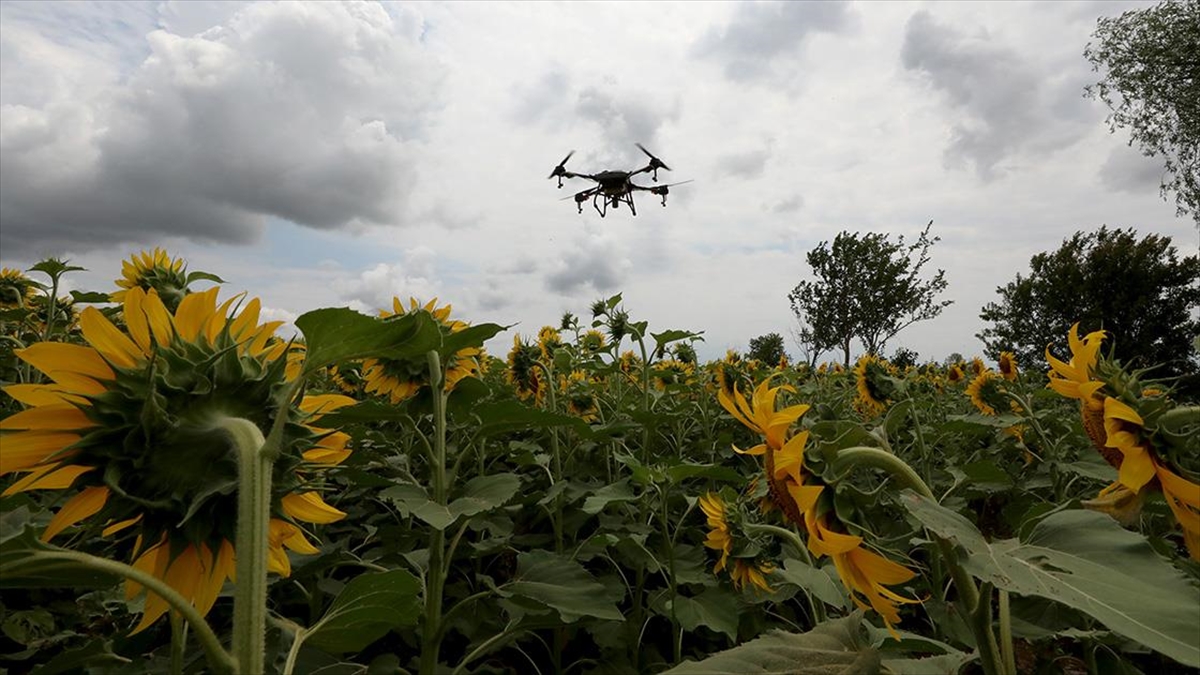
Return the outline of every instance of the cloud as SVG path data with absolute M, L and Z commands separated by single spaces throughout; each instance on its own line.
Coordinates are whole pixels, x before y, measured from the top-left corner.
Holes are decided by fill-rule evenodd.
M 1100 168 L 1098 173 L 1101 183 L 1106 187 L 1114 191 L 1130 193 L 1157 193 L 1165 174 L 1164 163 L 1159 159 L 1146 156 L 1127 146 L 1119 146 L 1113 148 L 1104 164 Z
M 632 268 L 632 262 L 614 239 L 592 232 L 578 237 L 570 249 L 561 254 L 551 266 L 552 270 L 545 276 L 545 284 L 548 289 L 563 295 L 575 295 L 584 290 L 607 292 L 618 289 L 624 282 L 627 274 Z
M 855 15 L 849 3 L 819 2 L 792 2 L 750 3 L 736 3 L 733 16 L 725 26 L 712 28 L 693 45 L 693 53 L 722 62 L 726 77 L 735 81 L 752 81 L 771 75 L 778 68 L 783 69 L 788 58 L 795 59 L 803 49 L 808 37 L 821 32 L 836 33 L 847 30 L 855 24 Z
M 802 195 L 796 194 L 775 203 L 768 208 L 772 213 L 782 214 L 792 213 L 802 209 L 805 203 Z
M 953 27 L 939 23 L 928 11 L 918 11 L 907 22 L 901 54 L 902 65 L 922 78 L 949 102 L 956 120 L 951 127 L 951 142 L 945 153 L 948 165 L 973 164 L 980 179 L 991 180 L 1005 172 L 1004 162 L 1021 153 L 1044 154 L 1073 144 L 1087 132 L 1096 117 L 1082 99 L 1082 90 L 1087 81 L 1085 68 L 1055 72 L 1049 66 L 1042 70 L 1015 49 L 1006 46 L 984 30 L 970 35 Z
M 378 4 L 264 3 L 245 5 L 224 23 L 190 37 L 154 29 L 140 46 L 149 52 L 129 74 L 101 73 L 114 82 L 107 88 L 77 92 L 50 83 L 40 90 L 26 77 L 19 103 L 4 102 L 0 124 L 0 235 L 6 250 L 26 251 L 33 240 L 44 246 L 97 247 L 113 243 L 148 241 L 177 234 L 198 241 L 244 243 L 257 240 L 269 215 L 322 230 L 391 222 L 408 206 L 424 124 L 437 103 L 438 65 L 421 50 L 419 27 L 411 17 L 395 20 Z M 79 64 L 71 42 L 41 49 L 50 38 L 40 35 L 46 19 L 25 15 L 3 37 L 6 60 L 15 59 L 3 75 L 28 69 L 40 74 Z
M 770 147 L 754 149 L 724 155 L 717 159 L 720 174 L 748 179 L 752 179 L 761 177 L 765 169 L 766 164 L 772 153 Z
M 403 261 L 393 264 L 380 263 L 360 273 L 357 279 L 333 281 L 334 291 L 353 308 L 374 314 L 377 309 L 392 309 L 393 297 L 398 297 L 407 305 L 409 297 L 414 297 L 422 302 L 427 302 L 437 295 L 442 285 L 435 275 L 435 261 L 437 256 L 434 250 L 425 246 L 418 246 L 404 250 Z

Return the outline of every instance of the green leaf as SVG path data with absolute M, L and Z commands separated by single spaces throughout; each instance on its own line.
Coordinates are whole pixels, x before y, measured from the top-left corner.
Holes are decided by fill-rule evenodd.
M 731 468 L 707 464 L 685 463 L 674 464 L 666 467 L 666 474 L 672 483 L 679 483 L 688 478 L 699 477 L 727 482 L 733 482 L 744 481 L 744 476 L 739 472 Z
M 629 484 L 629 479 L 625 478 L 615 483 L 603 487 L 590 496 L 586 498 L 581 508 L 587 514 L 594 515 L 601 512 L 609 503 L 635 501 L 637 498 Z
M 591 433 L 588 424 L 577 417 L 549 412 L 528 406 L 514 400 L 506 400 L 480 405 L 474 411 L 480 422 L 479 432 L 491 436 L 506 432 L 553 428 L 558 427 L 569 427 L 584 437 L 590 437 Z
M 1200 592 L 1176 568 L 1157 556 L 1143 536 L 1125 530 L 1106 515 L 1084 510 L 1069 510 L 1051 514 L 1034 526 L 1026 542 L 1010 539 L 989 544 L 965 518 L 907 490 L 901 501 L 909 511 L 929 529 L 967 549 L 965 568 L 974 576 L 1010 593 L 1048 598 L 1088 614 L 1113 631 L 1189 666 L 1200 667 Z
M 654 338 L 656 346 L 655 351 L 661 353 L 666 345 L 676 341 L 696 339 L 703 340 L 702 333 L 697 333 L 689 331 L 677 330 L 668 330 L 660 333 L 653 333 L 650 335 Z
M 189 286 L 196 281 L 211 281 L 220 284 L 227 283 L 222 278 L 214 274 L 202 271 L 193 271 L 188 274 L 186 278 L 185 286 Z
M 585 616 L 623 622 L 624 617 L 613 602 L 607 598 L 605 587 L 593 579 L 584 568 L 574 561 L 547 551 L 536 550 L 518 555 L 516 579 L 497 588 L 503 597 L 517 597 L 531 600 L 556 610 L 564 622 L 571 623 Z
M 302 630 L 296 639 L 327 652 L 337 654 L 360 651 L 392 630 L 416 624 L 420 612 L 418 599 L 421 587 L 416 577 L 404 570 L 393 570 L 388 572 L 361 574 L 348 583 L 322 618 L 313 627 Z
M 37 675 L 54 675 L 60 673 L 95 672 L 96 667 L 107 664 L 116 665 L 130 662 L 129 660 L 113 652 L 109 641 L 97 638 L 81 646 L 66 649 L 36 670 Z
M 334 363 L 361 358 L 383 356 L 395 360 L 424 358 L 425 353 L 440 348 L 442 336 L 436 321 L 426 312 L 413 312 L 383 321 L 346 308 L 324 308 L 305 313 L 296 319 L 295 324 L 304 335 L 307 347 L 305 372 L 309 373 Z
M 739 618 L 738 596 L 718 586 L 707 588 L 697 596 L 691 597 L 677 596 L 673 604 L 675 617 L 685 630 L 694 631 L 700 626 L 725 634 L 732 640 L 736 640 Z M 671 610 L 672 603 L 668 600 L 667 611 Z
M 501 332 L 507 330 L 513 326 L 503 326 L 490 323 L 469 326 L 460 331 L 443 336 L 443 343 L 440 352 L 443 358 L 453 354 L 461 349 L 473 347 L 482 347 L 485 342 Z
M 73 290 L 69 292 L 73 303 L 106 303 L 111 302 L 109 293 L 98 292 L 94 291 L 81 291 Z
M 661 675 L 829 675 L 839 673 L 862 675 L 872 675 L 880 672 L 880 653 L 865 643 L 860 634 L 862 617 L 861 610 L 851 615 L 841 619 L 827 621 L 804 633 L 770 632 L 761 637 L 734 648 L 720 652 L 698 662 L 683 662 Z
M 826 604 L 835 607 L 842 608 L 846 607 L 847 595 L 837 584 L 825 570 L 816 568 L 802 561 L 794 559 L 787 559 L 781 568 L 776 570 L 776 576 L 805 590 Z
M 463 494 L 451 502 L 448 507 L 451 514 L 455 519 L 462 516 L 472 516 L 501 506 L 510 500 L 520 488 L 520 479 L 516 474 L 502 473 L 473 478 L 465 484 Z

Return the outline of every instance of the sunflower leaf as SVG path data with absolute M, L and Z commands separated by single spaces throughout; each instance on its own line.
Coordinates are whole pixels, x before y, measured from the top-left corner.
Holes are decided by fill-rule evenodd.
M 414 312 L 382 321 L 347 308 L 324 308 L 305 313 L 296 319 L 295 324 L 304 335 L 307 348 L 304 370 L 307 374 L 336 362 L 384 355 L 390 360 L 418 359 L 428 352 L 440 348 L 442 336 L 437 323 L 427 312 Z
M 1200 593 L 1178 570 L 1156 554 L 1142 535 L 1127 531 L 1106 515 L 1084 510 L 1070 510 L 1053 513 L 1034 526 L 1025 542 L 1013 539 L 988 543 L 974 526 L 962 516 L 908 490 L 900 501 L 924 526 L 966 549 L 965 567 L 973 576 L 1015 594 L 1047 598 L 1088 614 L 1114 632 L 1190 666 L 1200 666 L 1200 643 L 1196 638 L 1200 631 Z
M 673 604 L 674 614 L 681 627 L 688 631 L 694 631 L 701 626 L 726 635 L 732 640 L 736 640 L 739 617 L 739 609 L 738 596 L 718 586 L 708 588 L 695 597 L 676 596 Z M 667 606 L 668 613 L 672 607 Z
M 415 625 L 419 614 L 418 598 L 421 586 L 417 578 L 405 570 L 393 570 L 388 572 L 362 574 L 350 581 L 339 594 L 323 617 L 311 628 L 300 630 L 296 639 L 327 652 L 337 654 L 360 651 L 393 629 Z
M 789 633 L 776 630 L 734 648 L 720 652 L 700 661 L 690 661 L 679 664 L 661 675 L 712 675 L 717 672 L 726 675 L 762 675 L 768 673 L 787 673 L 791 675 L 815 675 L 827 673 L 856 673 L 866 675 L 878 673 L 880 669 L 880 653 L 865 642 L 861 635 L 862 611 L 857 611 L 847 617 L 822 623 L 806 633 Z
M 516 579 L 497 588 L 502 597 L 529 600 L 557 611 L 562 621 L 570 623 L 586 616 L 623 622 L 623 615 L 613 602 L 607 598 L 605 587 L 596 581 L 591 576 L 579 563 L 547 551 L 536 550 L 518 555 Z
M 102 572 L 78 562 L 50 556 L 58 548 L 40 541 L 35 528 L 30 524 L 21 522 L 21 517 L 28 518 L 28 511 L 25 506 L 3 515 L 3 520 L 0 524 L 0 589 L 9 588 L 90 588 L 99 589 L 113 587 L 119 580 L 115 574 Z

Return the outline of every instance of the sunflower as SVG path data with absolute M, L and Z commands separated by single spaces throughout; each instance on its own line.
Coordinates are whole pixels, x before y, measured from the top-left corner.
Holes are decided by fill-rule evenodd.
M 994 371 L 986 370 L 976 376 L 968 386 L 965 392 L 975 407 L 983 414 L 989 416 L 997 416 L 996 405 L 1002 405 L 1005 399 L 1002 383 L 1004 380 L 1002 376 Z
M 537 362 L 541 353 L 537 345 L 527 343 L 518 335 L 514 335 L 513 346 L 507 357 L 506 379 L 513 387 L 518 398 L 522 400 L 533 400 L 536 404 L 540 404 L 545 393 L 542 381 L 542 374 Z
M 411 397 L 428 382 L 428 366 L 424 359 L 414 360 L 401 360 L 379 357 L 364 359 L 362 366 L 364 389 L 367 393 L 387 396 L 394 405 Z M 440 323 L 443 331 L 451 333 L 460 332 L 468 327 L 468 323 L 450 319 L 451 305 L 438 308 L 436 298 L 422 306 L 415 298 L 410 298 L 407 311 L 399 298 L 393 297 L 393 311 L 381 310 L 379 315 L 385 319 L 418 311 L 427 311 Z M 451 391 L 463 378 L 479 376 L 482 350 L 474 347 L 468 347 L 459 350 L 446 359 L 444 390 Z
M 171 258 L 165 250 L 156 247 L 153 252 L 143 251 L 139 254 L 135 254 L 122 263 L 122 278 L 114 281 L 122 290 L 111 293 L 110 300 L 118 303 L 123 302 L 126 293 L 133 288 L 140 288 L 144 290 L 155 289 L 168 310 L 175 311 L 182 300 L 189 292 L 186 264 L 183 258 Z
M 568 412 L 588 422 L 595 421 L 599 410 L 597 401 L 587 374 L 582 371 L 577 370 L 564 377 L 560 378 L 560 387 Z
M 691 364 L 673 359 L 668 359 L 654 363 L 652 375 L 657 389 L 665 390 L 668 385 L 690 384 L 693 380 L 694 368 Z
M 0 309 L 12 309 L 20 307 L 27 307 L 37 295 L 38 284 L 18 269 L 4 267 L 0 271 Z
M 1083 427 L 1094 445 L 1112 466 L 1118 467 L 1121 460 L 1121 455 L 1109 449 L 1105 442 L 1104 419 L 1104 395 L 1101 391 L 1105 383 L 1095 376 L 1101 343 L 1105 336 L 1105 331 L 1094 331 L 1082 339 L 1078 338 L 1078 322 L 1071 327 L 1068 336 L 1071 358 L 1066 363 L 1052 356 L 1048 346 L 1045 353 L 1050 367 L 1048 387 L 1063 396 L 1079 400 Z
M 968 365 L 968 370 L 973 377 L 981 374 L 986 370 L 986 366 L 982 358 L 977 356 L 970 361 Z
M 699 504 L 706 517 L 708 526 L 710 530 L 704 543 L 705 547 L 719 551 L 720 555 L 718 562 L 714 567 L 713 572 L 718 573 L 725 568 L 729 556 L 732 551 L 733 541 L 726 515 L 726 506 L 720 495 L 710 492 L 699 498 Z
M 590 329 L 583 334 L 579 341 L 579 345 L 585 352 L 594 353 L 601 351 L 606 347 L 607 339 L 605 335 L 599 331 L 594 329 Z
M 766 579 L 776 568 L 775 564 L 768 561 L 751 561 L 739 558 L 734 560 L 730 575 L 735 589 L 742 589 L 747 583 L 756 589 L 768 593 L 774 593 L 775 591 Z
M 758 386 L 749 402 L 734 388 L 732 398 L 722 390 L 717 393 L 722 406 L 744 425 L 763 436 L 765 443 L 743 452 L 765 455 L 765 473 L 771 502 L 782 511 L 785 517 L 798 525 L 803 524 L 808 532 L 808 546 L 814 556 L 831 556 L 845 586 L 857 604 L 865 608 L 860 595 L 883 617 L 891 634 L 899 640 L 899 635 L 891 626 L 899 620 L 897 603 L 912 603 L 916 601 L 898 595 L 885 587 L 911 580 L 916 575 L 906 568 L 862 547 L 862 537 L 841 533 L 829 527 L 820 503 L 825 486 L 804 471 L 804 452 L 809 436 L 807 429 L 787 436 L 790 426 L 810 409 L 808 405 L 796 405 L 775 412 L 775 398 L 780 389 L 791 391 L 790 387 L 770 387 L 768 378 Z M 771 590 L 761 573 L 766 570 L 745 565 L 739 566 L 735 560 L 734 572 L 741 583 L 748 581 L 760 589 Z
M 963 381 L 966 376 L 963 367 L 959 364 L 956 363 L 951 365 L 946 372 L 946 380 L 953 384 Z
M 186 296 L 172 313 L 154 291 L 132 286 L 123 296 L 123 331 L 92 306 L 79 313 L 84 344 L 41 342 L 16 352 L 21 359 L 43 373 L 52 383 L 10 385 L 3 390 L 28 408 L 0 421 L 5 444 L 0 474 L 25 473 L 4 494 L 35 490 L 64 490 L 73 493 L 52 518 L 41 536 L 46 541 L 87 520 L 107 535 L 133 536 L 130 555 L 134 567 L 158 576 L 206 614 L 233 569 L 237 508 L 237 462 L 231 442 L 216 422 L 223 416 L 246 418 L 268 431 L 277 413 L 289 416 L 279 458 L 273 465 L 274 490 L 270 569 L 287 575 L 285 548 L 302 554 L 316 551 L 295 522 L 329 523 L 346 515 L 325 503 L 304 477 L 345 458 L 348 435 L 312 426 L 324 412 L 355 402 L 342 396 L 309 397 L 280 411 L 277 394 L 287 385 L 288 344 L 271 337 L 280 322 L 257 323 L 261 304 L 254 298 L 230 315 L 238 296 L 217 305 L 218 288 Z M 167 611 L 166 601 L 149 593 L 136 633 L 150 626 Z M 130 582 L 125 589 L 131 599 L 144 589 Z
M 549 326 L 543 326 L 538 333 L 537 340 L 543 362 L 547 363 L 551 363 L 554 357 L 555 351 L 563 346 L 563 342 L 561 338 L 559 330 Z
M 888 362 L 869 354 L 861 357 L 858 361 L 854 370 L 857 394 L 856 403 L 861 411 L 869 416 L 876 416 L 886 410 L 894 392 L 894 386 L 889 379 L 891 375 Z
M 1002 351 L 998 358 L 998 370 L 1005 380 L 1012 381 L 1016 380 L 1019 371 L 1017 366 L 1015 354 L 1009 351 Z

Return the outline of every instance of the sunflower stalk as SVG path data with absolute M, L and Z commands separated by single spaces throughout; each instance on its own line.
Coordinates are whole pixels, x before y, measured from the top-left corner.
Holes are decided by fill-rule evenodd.
M 959 603 L 964 614 L 972 618 L 971 624 L 980 652 L 980 662 L 985 675 L 999 675 L 1006 672 L 1001 659 L 996 638 L 991 625 L 991 596 L 983 597 L 973 578 L 961 565 L 952 542 L 935 534 L 930 533 L 947 565 L 959 595 Z M 840 473 L 861 467 L 871 467 L 881 469 L 889 473 L 901 483 L 931 501 L 937 501 L 929 487 L 909 465 L 895 455 L 877 448 L 856 446 L 840 450 L 834 463 L 834 469 Z
M 228 433 L 236 449 L 239 461 L 238 514 L 235 546 L 237 551 L 236 564 L 237 581 L 234 594 L 233 649 L 240 673 L 259 673 L 264 669 L 267 608 L 267 584 L 272 469 L 275 453 L 270 452 L 263 434 L 254 423 L 243 418 L 221 417 L 214 424 Z
M 430 532 L 429 556 L 425 577 L 425 607 L 419 670 L 420 675 L 433 675 L 438 666 L 442 628 L 442 604 L 447 570 L 444 563 L 445 545 L 444 531 L 435 528 Z M 431 481 L 433 488 L 433 500 L 444 507 L 448 502 L 448 493 L 446 463 L 446 394 L 443 387 L 444 376 L 440 356 L 435 349 L 427 353 L 430 386 L 432 394 L 434 433 L 431 462 Z

